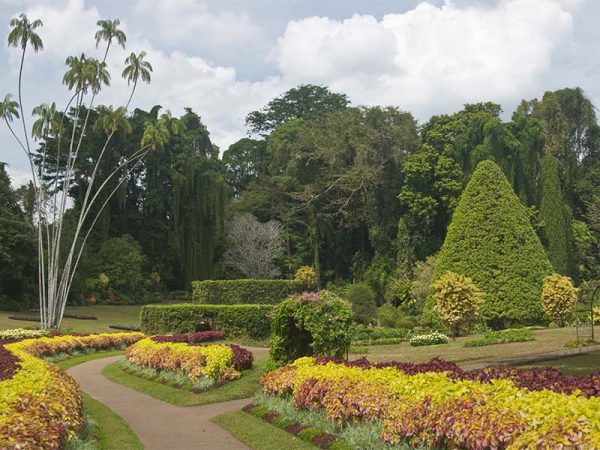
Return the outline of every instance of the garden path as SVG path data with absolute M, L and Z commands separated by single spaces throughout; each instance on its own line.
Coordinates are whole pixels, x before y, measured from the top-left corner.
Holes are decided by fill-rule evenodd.
M 68 372 L 88 395 L 104 404 L 118 414 L 127 422 L 138 437 L 146 450 L 192 450 L 199 449 L 222 450 L 249 449 L 223 429 L 210 421 L 211 418 L 228 411 L 237 410 L 249 403 L 248 399 L 239 400 L 193 407 L 181 407 L 169 404 L 108 380 L 101 374 L 104 367 L 122 358 L 122 356 L 114 356 L 90 361 L 70 368 Z

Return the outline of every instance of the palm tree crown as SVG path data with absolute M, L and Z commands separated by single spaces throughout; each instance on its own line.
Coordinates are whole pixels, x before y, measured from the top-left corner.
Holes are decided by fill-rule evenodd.
M 120 24 L 120 19 L 104 19 L 98 21 L 97 24 L 100 28 L 95 34 L 96 43 L 96 47 L 98 47 L 101 41 L 107 41 L 107 46 L 105 54 L 105 59 L 108 52 L 108 50 L 114 38 L 118 44 L 124 48 L 125 48 L 126 36 L 124 32 L 118 27 Z
M 5 121 L 10 122 L 15 118 L 19 119 L 19 114 L 18 110 L 19 106 L 18 102 L 14 101 L 11 94 L 7 94 L 4 99 L 4 100 L 0 102 L 0 119 L 4 119 Z
M 133 52 L 126 58 L 125 62 L 126 66 L 122 74 L 122 76 L 128 81 L 128 85 L 132 80 L 135 85 L 140 77 L 145 82 L 150 82 L 151 76 L 153 69 L 150 63 L 144 60 L 147 52 L 143 51 L 137 55 Z
M 124 107 L 120 107 L 114 110 L 112 105 L 109 106 L 98 106 L 99 117 L 94 124 L 94 129 L 103 131 L 105 134 L 110 135 L 115 133 L 119 130 L 123 130 L 127 134 L 132 133 L 132 128 L 126 116 L 126 111 Z
M 18 18 L 11 19 L 10 24 L 12 28 L 8 36 L 8 42 L 9 46 L 17 47 L 19 46 L 24 50 L 29 43 L 36 52 L 43 49 L 43 44 L 41 38 L 35 31 L 38 27 L 42 27 L 43 25 L 42 21 L 38 19 L 30 22 L 26 14 L 21 13 Z
M 56 135 L 57 132 L 60 125 L 56 108 L 56 104 L 54 102 L 49 105 L 45 103 L 40 104 L 33 109 L 32 114 L 39 117 L 34 123 L 32 127 L 32 136 L 37 139 L 43 138 L 47 138 L 51 135 Z
M 69 68 L 63 78 L 63 83 L 66 84 L 69 90 L 74 89 L 87 93 L 88 88 L 91 88 L 93 93 L 97 94 L 103 85 L 110 85 L 110 75 L 108 72 L 106 63 L 98 61 L 96 58 L 87 58 L 83 52 L 79 57 L 73 56 L 67 57 L 66 64 Z

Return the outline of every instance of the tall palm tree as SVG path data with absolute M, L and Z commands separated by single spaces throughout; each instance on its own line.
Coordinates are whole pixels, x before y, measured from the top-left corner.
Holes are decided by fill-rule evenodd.
M 102 85 L 110 86 L 110 75 L 108 71 L 106 62 L 102 62 L 94 58 L 88 58 L 87 62 L 88 66 L 88 77 L 89 85 L 93 93 L 96 94 L 101 90 Z
M 128 134 L 132 133 L 132 128 L 126 116 L 126 111 L 124 107 L 120 107 L 114 110 L 112 105 L 108 106 L 109 107 L 101 106 L 97 108 L 100 114 L 94 125 L 94 129 L 103 131 L 106 135 L 110 136 L 120 130 Z
M 144 60 L 147 52 L 143 51 L 137 55 L 133 52 L 126 58 L 125 63 L 126 67 L 122 73 L 123 78 L 127 79 L 128 84 L 133 81 L 133 88 L 130 96 L 125 108 L 127 109 L 130 103 L 136 88 L 138 80 L 141 78 L 143 82 L 149 83 L 151 79 L 151 73 L 153 69 L 150 63 Z
M 52 135 L 57 135 L 60 124 L 55 103 L 51 104 L 43 103 L 35 107 L 32 112 L 33 116 L 38 116 L 38 118 L 34 123 L 32 127 L 32 136 L 36 139 L 47 138 Z
M 11 30 L 8 36 L 8 45 L 14 47 L 21 47 L 22 50 L 20 63 L 18 83 L 18 96 L 22 122 L 28 154 L 29 154 L 29 145 L 27 128 L 23 111 L 22 92 L 22 74 L 25 54 L 27 46 L 30 45 L 35 53 L 43 49 L 43 43 L 40 37 L 35 30 L 43 25 L 42 21 L 38 19 L 30 22 L 26 14 L 22 13 L 18 18 L 11 19 L 10 24 Z
M 105 19 L 97 21 L 97 25 L 101 28 L 95 33 L 96 47 L 98 47 L 101 41 L 106 41 L 107 45 L 104 56 L 103 61 L 105 61 L 113 39 L 115 39 L 118 44 L 125 48 L 126 36 L 122 30 L 117 27 L 121 24 L 119 19 L 110 20 L 112 19 Z

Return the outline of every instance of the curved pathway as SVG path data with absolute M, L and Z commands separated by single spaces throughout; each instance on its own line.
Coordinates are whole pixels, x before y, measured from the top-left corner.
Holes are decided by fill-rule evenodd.
M 73 367 L 67 371 L 79 384 L 82 390 L 111 409 L 125 420 L 137 435 L 146 450 L 190 450 L 199 449 L 222 450 L 238 450 L 249 449 L 226 431 L 210 421 L 211 418 L 227 411 L 238 410 L 248 403 L 248 399 L 237 400 L 194 407 L 179 407 L 153 398 L 147 395 L 108 380 L 101 374 L 104 367 L 123 358 L 122 355 L 93 360 Z

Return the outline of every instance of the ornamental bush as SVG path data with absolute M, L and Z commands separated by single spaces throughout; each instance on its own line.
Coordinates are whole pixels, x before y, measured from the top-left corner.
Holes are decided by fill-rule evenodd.
M 273 305 L 211 305 L 189 304 L 176 304 L 174 305 L 145 305 L 141 311 L 141 329 L 148 334 L 187 333 L 208 330 L 220 330 L 232 336 L 246 335 L 258 339 L 268 337 L 271 331 L 270 315 Z
M 305 293 L 290 297 L 276 307 L 273 315 L 270 357 L 275 364 L 284 364 L 297 358 L 314 354 L 339 357 L 345 356 L 350 346 L 353 330 L 353 315 L 351 307 L 338 296 L 328 291 L 323 290 L 316 293 Z
M 314 290 L 317 286 L 317 276 L 315 270 L 310 266 L 301 266 L 295 273 L 294 280 L 302 283 L 307 290 Z
M 441 344 L 448 343 L 448 337 L 444 334 L 437 331 L 433 331 L 433 332 L 425 334 L 413 336 L 409 342 L 411 346 L 424 346 Z
M 481 292 L 475 285 L 471 279 L 462 275 L 452 272 L 448 272 L 433 284 L 433 298 L 436 303 L 435 308 L 439 314 L 442 321 L 450 330 L 454 339 L 461 333 L 468 332 L 479 317 L 480 309 L 483 302 L 483 297 Z
M 551 320 L 563 327 L 565 321 L 572 313 L 576 306 L 577 300 L 578 289 L 572 286 L 571 278 L 557 274 L 552 274 L 544 279 L 541 299 L 544 310 Z
M 344 298 L 351 303 L 354 316 L 354 320 L 358 323 L 366 325 L 372 324 L 376 321 L 377 315 L 377 306 L 374 292 L 368 284 L 364 283 L 358 283 L 351 286 Z
M 536 323 L 544 320 L 544 313 L 540 300 L 543 279 L 552 272 L 552 266 L 531 224 L 527 213 L 502 171 L 494 162 L 488 160 L 480 162 L 463 193 L 450 223 L 445 241 L 437 257 L 433 279 L 437 280 L 449 271 L 463 274 L 471 279 L 484 293 L 485 300 L 480 313 L 492 328 L 503 328 L 508 323 Z M 429 309 L 434 306 L 430 300 Z
M 193 293 L 193 302 L 204 304 L 224 304 L 228 305 L 245 304 L 277 304 L 289 296 L 301 292 L 305 289 L 303 282 L 295 280 L 271 279 L 239 279 L 237 280 L 214 280 L 196 281 L 192 283 Z

